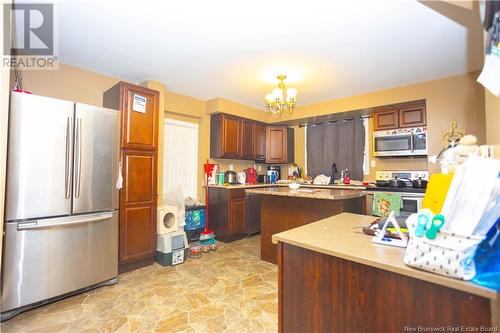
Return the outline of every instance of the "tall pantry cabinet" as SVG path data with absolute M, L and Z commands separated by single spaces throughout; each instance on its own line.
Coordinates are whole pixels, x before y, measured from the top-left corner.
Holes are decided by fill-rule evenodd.
M 124 82 L 120 82 L 103 94 L 103 106 L 120 110 L 121 120 L 121 163 L 123 182 L 120 192 L 119 245 L 119 271 L 124 272 L 153 263 L 156 247 L 157 162 L 159 95 L 157 91 Z

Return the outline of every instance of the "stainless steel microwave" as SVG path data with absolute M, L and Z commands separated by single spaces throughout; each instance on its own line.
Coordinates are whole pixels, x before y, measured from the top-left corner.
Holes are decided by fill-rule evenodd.
M 373 136 L 374 144 L 374 156 L 379 157 L 423 156 L 427 156 L 427 131 L 425 127 L 417 127 L 413 128 L 406 128 L 381 131 L 375 131 Z

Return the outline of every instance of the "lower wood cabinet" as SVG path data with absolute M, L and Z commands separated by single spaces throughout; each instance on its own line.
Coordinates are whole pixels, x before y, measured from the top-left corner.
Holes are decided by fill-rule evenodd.
M 252 194 L 250 193 L 246 195 L 246 234 L 249 235 L 260 233 L 261 229 L 261 195 L 257 194 Z
M 240 189 L 209 188 L 209 226 L 215 233 L 216 239 L 223 242 L 228 242 L 243 238 L 246 234 L 246 208 L 245 189 Z
M 246 226 L 245 220 L 246 218 L 246 204 L 245 197 L 233 199 L 229 201 L 229 232 L 232 237 L 238 237 L 246 234 L 245 230 Z
M 152 263 L 156 248 L 156 151 L 132 150 L 122 150 L 123 188 L 120 192 L 120 245 L 119 252 L 120 272 L 122 272 L 142 266 L 147 262 Z

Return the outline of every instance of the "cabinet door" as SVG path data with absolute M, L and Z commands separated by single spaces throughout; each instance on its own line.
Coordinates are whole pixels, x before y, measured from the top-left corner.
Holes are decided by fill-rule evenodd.
M 266 126 L 262 124 L 257 123 L 254 128 L 254 142 L 255 160 L 258 161 L 265 161 L 266 157 Z
M 240 151 L 241 147 L 240 142 L 240 118 L 234 116 L 224 115 L 222 117 L 222 157 L 227 158 L 233 158 L 237 159 L 240 155 Z
M 376 112 L 374 114 L 374 129 L 377 130 L 395 129 L 398 128 L 399 124 L 398 119 L 398 111 L 396 110 L 392 110 L 388 111 L 384 111 Z
M 121 100 L 123 104 L 121 110 L 123 111 L 122 118 L 123 125 L 122 128 L 122 148 L 131 149 L 142 149 L 155 150 L 157 146 L 158 128 L 158 105 L 159 93 L 153 90 L 130 84 L 122 83 L 121 90 L 122 99 Z
M 243 237 L 245 234 L 246 224 L 245 219 L 246 221 L 246 207 L 245 198 L 239 198 L 237 199 L 231 199 L 229 206 L 229 223 L 230 237 L 232 240 Z
M 287 151 L 286 147 L 287 141 L 287 127 L 281 126 L 268 126 L 266 129 L 266 163 L 287 163 Z
M 153 256 L 155 252 L 156 222 L 156 153 L 147 151 L 123 151 L 123 188 L 120 192 L 120 263 L 148 258 Z
M 426 110 L 425 106 L 421 105 L 416 106 L 399 108 L 399 127 L 417 127 L 426 125 Z
M 246 194 L 246 235 L 250 235 L 258 233 L 261 231 L 261 195 L 255 194 Z
M 255 122 L 245 119 L 241 119 L 241 153 L 240 157 L 243 159 L 254 160 L 255 156 L 254 149 L 254 134 Z

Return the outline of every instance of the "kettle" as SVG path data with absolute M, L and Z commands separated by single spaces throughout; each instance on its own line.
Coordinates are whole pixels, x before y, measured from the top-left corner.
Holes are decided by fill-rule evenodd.
M 237 173 L 235 171 L 229 170 L 225 172 L 225 183 L 234 184 L 239 184 L 237 177 Z

